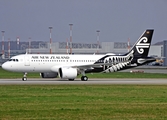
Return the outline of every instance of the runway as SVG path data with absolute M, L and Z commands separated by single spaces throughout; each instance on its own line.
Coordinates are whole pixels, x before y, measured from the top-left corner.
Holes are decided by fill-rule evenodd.
M 72 81 L 57 79 L 28 79 L 27 81 L 23 81 L 20 79 L 0 79 L 0 85 L 64 85 L 62 84 L 71 85 L 87 85 L 91 84 L 90 85 L 94 84 L 98 85 L 97 84 L 101 85 L 99 84 L 113 85 L 117 84 L 128 85 L 167 85 L 167 79 L 128 79 L 130 78 L 124 79 L 117 79 L 113 78 L 111 79 L 90 79 L 87 81 L 82 81 L 79 79 L 75 79 L 77 80 Z

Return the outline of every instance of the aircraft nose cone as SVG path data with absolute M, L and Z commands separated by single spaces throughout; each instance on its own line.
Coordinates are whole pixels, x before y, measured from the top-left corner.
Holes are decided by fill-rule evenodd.
M 3 63 L 2 66 L 3 69 L 8 70 L 9 69 L 9 65 L 7 63 Z

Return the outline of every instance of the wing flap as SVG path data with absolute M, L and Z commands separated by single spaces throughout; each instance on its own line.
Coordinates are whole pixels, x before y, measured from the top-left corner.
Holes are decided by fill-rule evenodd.
M 98 63 L 96 64 L 83 65 L 80 65 L 70 66 L 74 68 L 85 69 L 89 69 L 98 68 L 102 68 L 103 66 L 104 65 L 109 66 L 110 65 L 111 67 L 112 63 Z

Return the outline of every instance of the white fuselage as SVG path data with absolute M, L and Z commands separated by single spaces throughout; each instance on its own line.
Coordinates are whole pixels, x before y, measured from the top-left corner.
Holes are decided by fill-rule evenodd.
M 7 70 L 15 72 L 58 72 L 58 69 L 61 67 L 76 66 L 76 68 L 79 64 L 79 66 L 84 65 L 89 65 L 94 63 L 98 60 L 104 56 L 105 55 L 76 55 L 58 54 L 24 54 L 22 55 L 18 55 L 11 58 L 10 61 L 5 62 L 2 67 Z

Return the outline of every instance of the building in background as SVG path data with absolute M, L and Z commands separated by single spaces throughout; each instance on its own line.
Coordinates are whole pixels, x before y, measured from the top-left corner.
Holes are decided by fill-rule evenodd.
M 110 53 L 120 54 L 120 53 L 122 54 L 127 52 L 128 51 L 127 47 L 127 43 L 119 42 L 109 42 L 93 43 L 74 43 L 73 41 L 72 46 L 72 50 L 73 48 L 72 54 L 103 54 Z M 67 47 L 67 43 L 65 42 L 55 42 L 53 43 L 52 44 L 52 54 L 67 54 L 67 48 L 68 49 L 71 49 Z M 31 49 L 31 50 L 32 53 L 47 54 L 45 53 L 49 54 L 49 45 L 51 44 L 47 43 L 46 43 L 45 47 L 40 47 L 37 49 Z M 98 49 L 98 53 L 97 53 L 97 49 Z M 68 50 L 69 51 L 71 50 Z
M 163 66 L 167 66 L 167 40 L 164 40 L 163 43 L 163 57 L 164 55 L 163 62 Z

